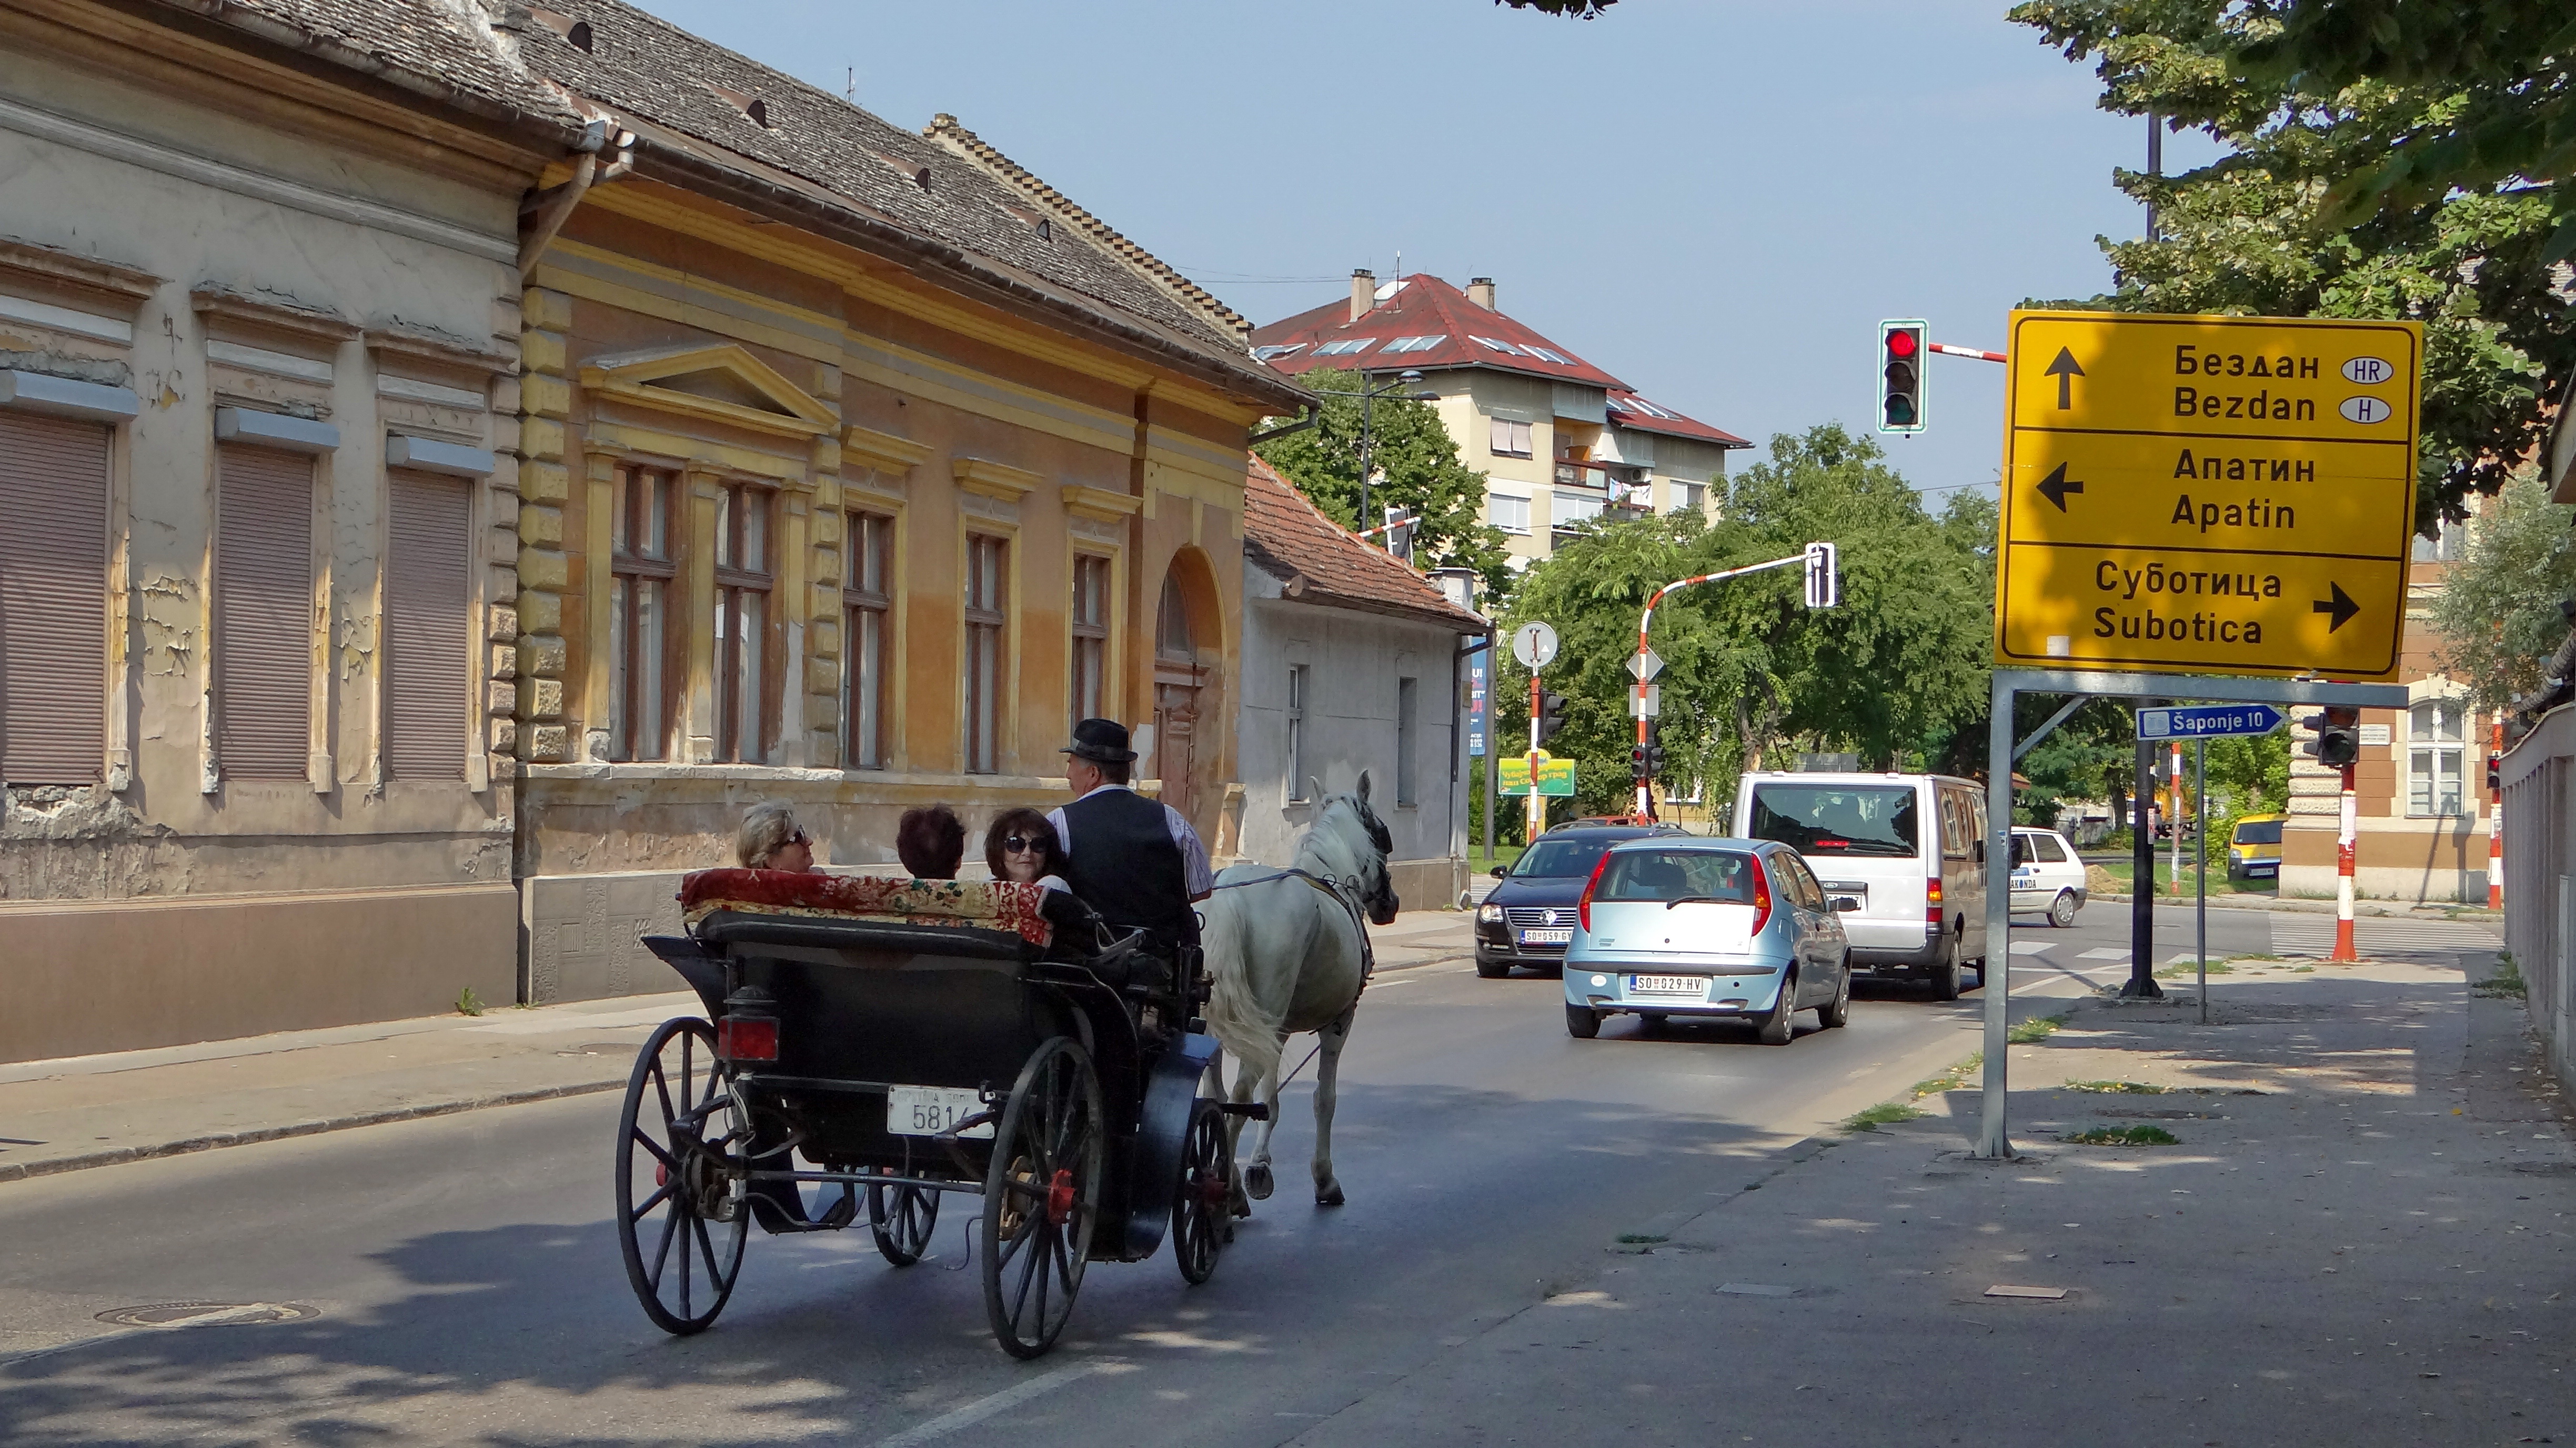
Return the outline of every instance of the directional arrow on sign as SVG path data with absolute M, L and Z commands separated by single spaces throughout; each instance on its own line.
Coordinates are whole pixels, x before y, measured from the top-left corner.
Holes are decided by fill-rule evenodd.
M 2331 598 L 2312 602 L 2312 612 L 2332 615 L 2328 633 L 2336 631 L 2359 612 L 2359 605 L 2336 583 L 2330 582 Z
M 2067 495 L 2084 493 L 2085 485 L 2081 481 L 2067 479 L 2066 474 L 2068 465 L 2062 461 L 2048 476 L 2036 485 L 2038 492 L 2057 507 L 2061 513 L 2067 511 L 2065 499 Z
M 2073 377 L 2085 375 L 2084 370 L 2072 355 L 2070 348 L 2061 347 L 2056 357 L 2044 370 L 2043 375 L 2058 377 L 2057 410 L 2071 410 L 2071 381 Z

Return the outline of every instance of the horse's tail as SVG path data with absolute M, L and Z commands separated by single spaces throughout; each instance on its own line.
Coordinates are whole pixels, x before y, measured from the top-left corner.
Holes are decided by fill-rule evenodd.
M 1202 945 L 1212 980 L 1211 996 L 1204 1013 L 1208 1028 L 1238 1063 L 1239 1079 L 1260 1081 L 1277 1066 L 1282 1048 L 1278 1021 L 1270 1019 L 1250 986 L 1251 936 L 1249 913 L 1239 901 L 1227 897 L 1248 894 L 1247 889 L 1221 892 L 1204 907 Z

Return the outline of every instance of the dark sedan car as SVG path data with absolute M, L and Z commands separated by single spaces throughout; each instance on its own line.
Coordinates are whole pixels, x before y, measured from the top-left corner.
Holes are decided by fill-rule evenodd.
M 1660 834 L 1683 833 L 1670 826 L 1603 825 L 1580 823 L 1548 830 L 1512 866 L 1496 869 L 1499 881 L 1475 912 L 1475 965 L 1481 978 L 1500 978 L 1519 965 L 1559 974 L 1576 924 L 1576 909 L 1585 883 L 1604 852 L 1619 842 Z

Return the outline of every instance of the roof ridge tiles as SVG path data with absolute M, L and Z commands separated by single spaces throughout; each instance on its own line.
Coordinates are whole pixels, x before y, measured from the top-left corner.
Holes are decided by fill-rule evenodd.
M 1248 465 L 1244 535 L 1246 552 L 1255 563 L 1307 601 L 1397 615 L 1451 627 L 1461 632 L 1483 632 L 1487 620 L 1453 603 L 1413 568 L 1372 545 L 1322 512 L 1310 497 L 1256 455 Z

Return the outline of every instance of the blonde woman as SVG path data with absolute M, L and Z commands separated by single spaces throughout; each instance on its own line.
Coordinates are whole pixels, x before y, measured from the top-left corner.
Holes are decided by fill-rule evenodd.
M 742 867 L 800 873 L 816 872 L 810 838 L 797 822 L 789 805 L 774 801 L 755 805 L 746 815 L 737 835 L 737 854 Z

